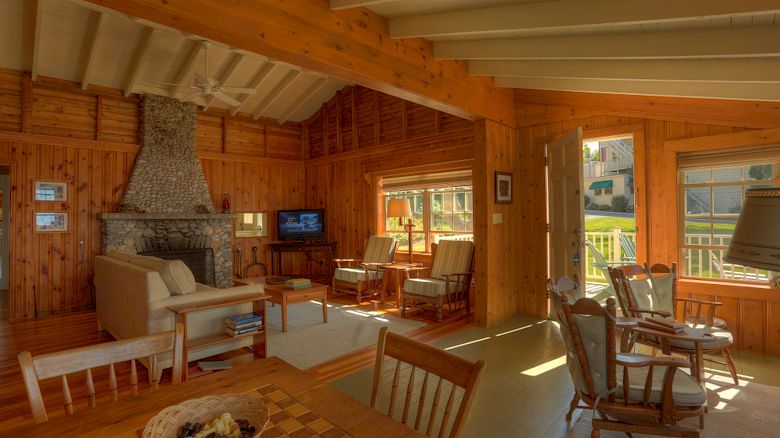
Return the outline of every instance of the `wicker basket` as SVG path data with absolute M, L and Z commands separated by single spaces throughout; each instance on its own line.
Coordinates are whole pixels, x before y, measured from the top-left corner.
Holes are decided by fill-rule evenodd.
M 269 416 L 267 408 L 261 400 L 247 395 L 237 394 L 227 394 L 220 396 L 212 395 L 185 401 L 176 405 L 167 407 L 161 411 L 146 424 L 142 434 L 142 438 L 175 438 L 179 429 L 187 422 L 204 422 L 209 421 L 227 412 L 231 414 L 234 419 L 244 419 L 257 429 L 254 438 L 258 438 L 269 421 Z

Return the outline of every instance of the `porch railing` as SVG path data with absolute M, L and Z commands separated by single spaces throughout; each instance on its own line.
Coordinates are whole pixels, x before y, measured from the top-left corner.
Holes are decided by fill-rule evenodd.
M 636 233 L 630 232 L 623 233 L 620 227 L 615 227 L 612 231 L 604 232 L 585 232 L 585 239 L 591 242 L 596 249 L 602 254 L 607 261 L 622 261 L 625 255 L 620 244 L 620 234 L 622 233 L 628 236 L 631 241 L 636 241 Z M 586 260 L 586 280 L 593 282 L 607 282 L 600 268 L 593 266 L 595 260 L 592 253 L 589 248 L 585 245 L 583 259 Z

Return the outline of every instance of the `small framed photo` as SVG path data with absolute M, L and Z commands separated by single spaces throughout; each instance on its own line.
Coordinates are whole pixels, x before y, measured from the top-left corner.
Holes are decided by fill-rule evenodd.
M 63 202 L 67 202 L 67 182 L 57 181 L 50 181 L 36 180 L 34 188 L 34 200 L 37 201 Z
M 495 171 L 495 203 L 512 203 L 513 198 L 512 173 Z
M 35 212 L 35 232 L 68 232 L 68 213 L 62 212 Z

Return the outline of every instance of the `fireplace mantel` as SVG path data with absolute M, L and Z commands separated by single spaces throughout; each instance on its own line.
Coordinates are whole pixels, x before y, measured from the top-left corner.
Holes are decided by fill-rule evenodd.
M 233 216 L 232 214 L 209 213 L 204 214 L 192 213 L 102 213 L 98 215 L 98 219 L 103 220 L 188 220 L 232 220 Z

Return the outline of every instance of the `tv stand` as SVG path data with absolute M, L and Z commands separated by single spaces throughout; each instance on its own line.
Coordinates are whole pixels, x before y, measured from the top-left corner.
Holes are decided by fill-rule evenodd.
M 333 270 L 333 259 L 335 255 L 337 242 L 319 241 L 309 241 L 293 240 L 268 243 L 271 250 L 271 269 L 273 275 L 279 275 L 302 276 L 310 278 L 326 284 L 330 284 Z M 283 263 L 283 253 L 304 253 L 306 257 L 306 268 L 304 273 L 298 273 L 286 272 Z

